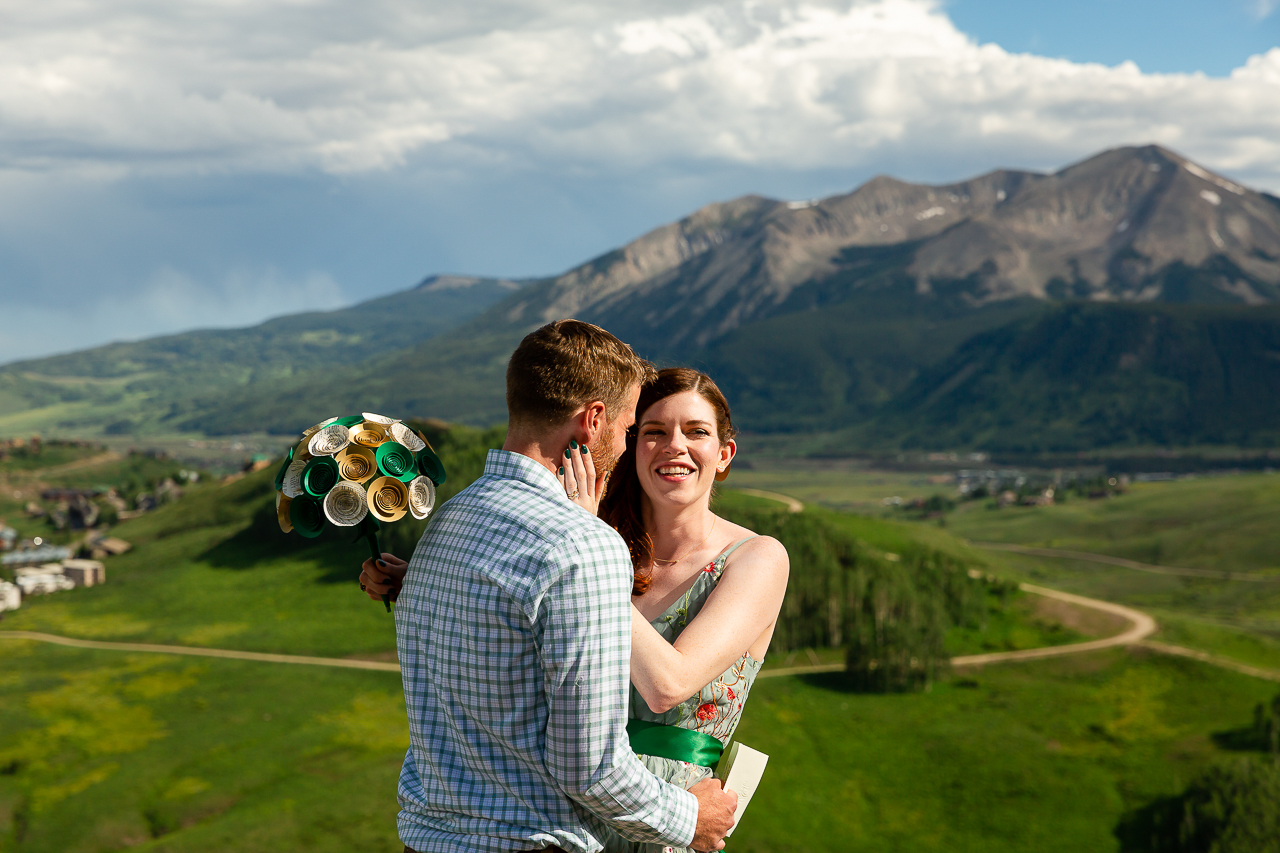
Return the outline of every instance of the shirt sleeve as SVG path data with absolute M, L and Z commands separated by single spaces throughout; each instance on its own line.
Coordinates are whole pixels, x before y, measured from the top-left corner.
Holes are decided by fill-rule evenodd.
M 557 573 L 542 600 L 535 626 L 539 626 L 548 710 L 546 753 L 547 771 L 569 797 L 630 840 L 685 847 L 693 840 L 697 818 L 697 799 L 690 793 L 651 774 L 632 751 L 625 728 L 628 714 L 631 637 L 630 591 L 632 582 L 631 560 L 620 536 L 601 522 L 598 529 L 568 539 L 551 552 L 549 569 Z

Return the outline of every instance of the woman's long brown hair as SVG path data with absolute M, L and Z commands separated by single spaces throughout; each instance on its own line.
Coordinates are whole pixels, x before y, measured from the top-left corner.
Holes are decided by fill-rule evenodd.
M 643 492 L 636 470 L 636 447 L 638 430 L 634 429 L 627 435 L 626 448 L 621 455 L 610 479 L 607 492 L 600 506 L 599 516 L 621 533 L 630 551 L 634 569 L 633 596 L 644 595 L 651 583 L 653 548 L 652 539 L 644 527 L 642 502 Z M 722 446 L 735 435 L 727 400 L 711 378 L 705 374 L 690 368 L 666 368 L 658 372 L 656 379 L 643 387 L 636 409 L 637 426 L 646 411 L 658 401 L 678 393 L 695 391 L 712 406 L 716 417 L 717 438 Z

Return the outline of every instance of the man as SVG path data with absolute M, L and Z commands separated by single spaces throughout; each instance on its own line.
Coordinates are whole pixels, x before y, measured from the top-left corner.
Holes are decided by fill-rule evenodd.
M 607 525 L 569 501 L 555 476 L 571 445 L 587 445 L 601 478 L 613 467 L 633 420 L 641 384 L 654 368 L 602 328 L 574 320 L 560 320 L 529 334 L 513 352 L 507 371 L 508 436 L 501 451 L 489 451 L 484 475 L 435 513 L 409 564 L 384 554 L 381 567 L 366 561 L 360 581 L 373 599 L 398 587 L 396 631 L 412 741 L 399 780 L 400 834 L 408 852 L 548 850 L 588 853 L 600 849 L 597 830 L 602 823 L 633 840 L 706 850 L 721 849 L 737 798 L 709 779 L 687 792 L 648 774 L 631 749 L 626 733 L 630 649 L 632 565 L 624 540 Z

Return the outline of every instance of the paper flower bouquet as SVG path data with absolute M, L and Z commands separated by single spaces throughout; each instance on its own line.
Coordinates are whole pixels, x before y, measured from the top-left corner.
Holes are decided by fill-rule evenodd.
M 310 538 L 318 536 L 327 525 L 359 528 L 375 561 L 382 555 L 377 537 L 378 523 L 396 522 L 408 514 L 417 519 L 426 519 L 436 504 L 436 487 L 446 482 L 445 468 L 425 438 L 400 421 L 377 414 L 365 413 L 346 417 L 328 419 L 304 431 L 301 442 L 289 451 L 275 478 L 277 515 L 282 530 Z

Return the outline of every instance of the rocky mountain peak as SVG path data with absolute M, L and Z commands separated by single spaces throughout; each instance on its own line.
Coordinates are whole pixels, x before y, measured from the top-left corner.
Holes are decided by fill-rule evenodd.
M 923 186 L 880 175 L 848 193 L 813 201 L 782 201 L 754 196 L 713 204 L 569 271 L 526 288 L 504 306 L 506 323 L 525 327 L 568 315 L 590 319 L 667 351 L 700 347 L 744 324 L 776 314 L 797 288 L 841 274 L 842 287 L 859 287 L 848 275 L 850 258 L 865 250 L 901 249 L 901 275 L 924 300 L 940 288 L 973 306 L 1014 297 L 1142 301 L 1218 301 L 1256 303 L 1280 300 L 1280 201 L 1233 183 L 1158 145 L 1109 150 L 1051 174 L 1002 169 L 952 184 Z

